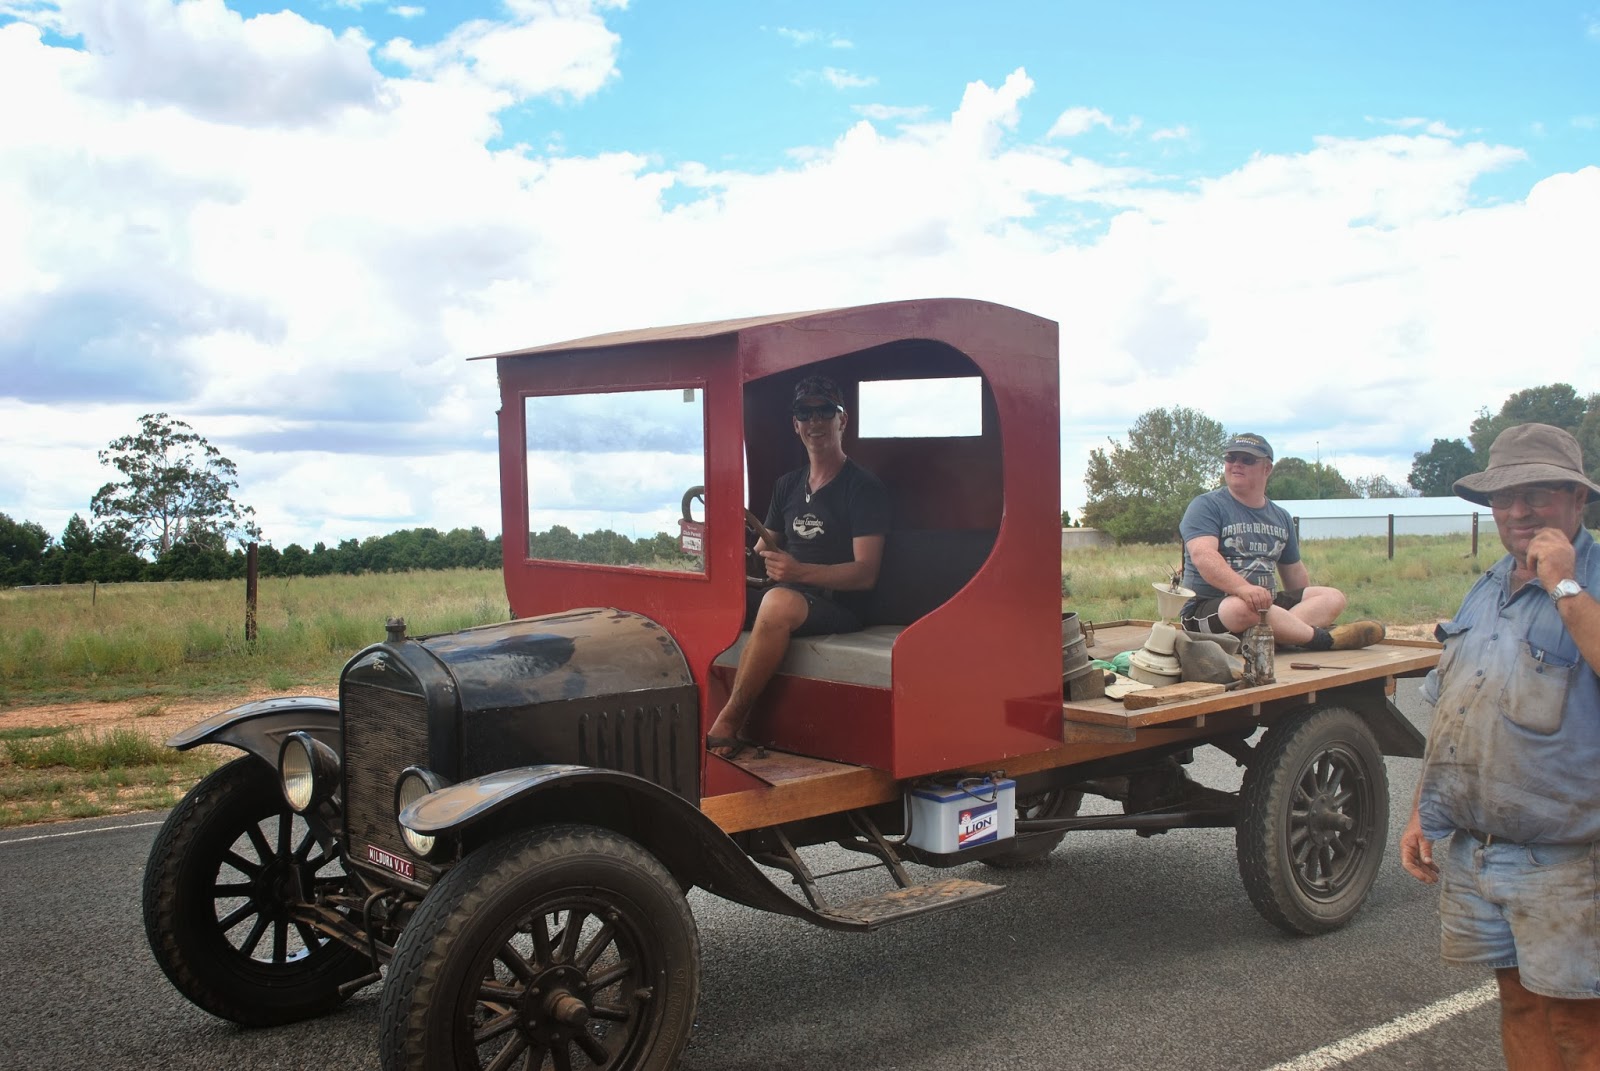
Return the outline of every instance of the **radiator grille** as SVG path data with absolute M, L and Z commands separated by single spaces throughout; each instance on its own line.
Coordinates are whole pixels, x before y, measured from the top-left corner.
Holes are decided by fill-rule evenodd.
M 344 760 L 344 807 L 350 858 L 359 862 L 367 859 L 368 845 L 413 862 L 417 880 L 427 883 L 436 877 L 438 871 L 412 856 L 401 837 L 393 812 L 394 788 L 400 772 L 410 765 L 428 765 L 429 754 L 427 702 L 420 696 L 347 681 L 342 697 Z

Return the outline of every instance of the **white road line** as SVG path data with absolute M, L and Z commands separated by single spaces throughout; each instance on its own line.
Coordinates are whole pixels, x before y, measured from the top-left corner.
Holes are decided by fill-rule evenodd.
M 1355 1058 L 1427 1030 L 1452 1017 L 1472 1010 L 1497 998 L 1497 984 L 1491 981 L 1474 989 L 1455 994 L 1408 1014 L 1274 1066 L 1267 1071 L 1327 1071 Z
M 92 829 L 61 832 L 4 840 L 0 840 L 0 847 L 11 845 L 58 838 L 142 828 L 161 825 L 162 822 L 153 821 L 108 827 L 100 827 Z

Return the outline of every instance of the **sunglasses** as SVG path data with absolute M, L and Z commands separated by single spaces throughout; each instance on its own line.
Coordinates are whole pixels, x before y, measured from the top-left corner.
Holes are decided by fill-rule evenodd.
M 813 418 L 831 419 L 839 412 L 841 407 L 834 403 L 825 403 L 812 406 L 797 404 L 791 408 L 791 416 L 798 421 L 807 421 Z
M 1510 509 L 1518 499 L 1522 500 L 1530 510 L 1540 510 L 1549 506 L 1556 495 L 1569 489 L 1568 484 L 1555 487 L 1534 487 L 1517 490 L 1500 491 L 1489 493 L 1486 497 L 1491 507 L 1495 509 Z
M 1225 464 L 1239 463 L 1248 466 L 1253 466 L 1263 459 L 1253 454 L 1237 453 L 1230 453 L 1225 456 Z

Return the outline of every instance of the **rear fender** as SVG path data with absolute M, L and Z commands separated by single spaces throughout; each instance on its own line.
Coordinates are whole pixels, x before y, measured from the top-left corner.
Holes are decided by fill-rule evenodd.
M 819 925 L 833 925 L 776 887 L 735 842 L 700 811 L 682 798 L 645 779 L 620 771 L 582 766 L 548 764 L 509 769 L 451 785 L 416 800 L 401 812 L 399 822 L 416 832 L 439 837 L 460 837 L 463 852 L 512 831 L 555 822 L 573 821 L 609 828 L 636 841 L 658 858 L 684 886 L 697 885 L 718 896 L 760 910 L 803 918 Z
M 171 737 L 167 746 L 183 751 L 205 744 L 222 744 L 234 747 L 262 759 L 276 770 L 280 748 L 285 737 L 296 731 L 303 731 L 338 752 L 341 738 L 340 709 L 336 700 L 314 696 L 299 696 L 254 701 L 217 714 Z
M 1396 757 L 1421 758 L 1425 752 L 1426 738 L 1397 707 L 1385 690 L 1380 679 L 1327 691 L 1320 697 L 1317 706 L 1340 705 L 1347 707 L 1362 717 L 1373 733 L 1383 755 Z

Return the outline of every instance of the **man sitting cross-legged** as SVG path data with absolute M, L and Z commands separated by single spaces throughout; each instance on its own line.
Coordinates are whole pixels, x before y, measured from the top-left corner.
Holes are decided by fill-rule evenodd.
M 1384 639 L 1384 626 L 1372 620 L 1333 625 L 1347 603 L 1343 593 L 1332 587 L 1310 585 L 1290 515 L 1266 496 L 1266 486 L 1274 464 L 1271 444 L 1257 434 L 1236 436 L 1225 448 L 1224 486 L 1192 500 L 1179 527 L 1184 544 L 1184 585 L 1197 593 L 1180 611 L 1180 624 L 1190 632 L 1238 634 L 1258 623 L 1263 610 L 1277 643 L 1317 651 L 1365 648 Z

